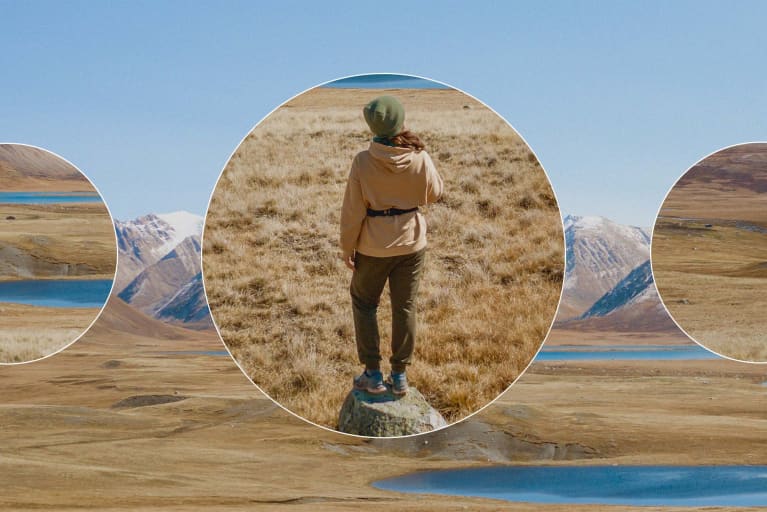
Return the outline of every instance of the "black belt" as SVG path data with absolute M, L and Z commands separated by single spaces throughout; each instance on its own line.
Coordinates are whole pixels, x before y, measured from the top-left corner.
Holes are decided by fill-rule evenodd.
M 371 217 L 386 216 L 393 216 L 400 215 L 416 211 L 418 210 L 418 207 L 407 209 L 402 209 L 392 208 L 384 210 L 375 210 L 368 208 L 367 211 L 367 215 Z

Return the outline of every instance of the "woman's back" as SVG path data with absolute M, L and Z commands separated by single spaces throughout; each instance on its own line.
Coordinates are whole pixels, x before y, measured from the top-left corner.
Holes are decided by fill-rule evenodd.
M 358 154 L 352 167 L 352 173 L 356 173 L 356 177 L 359 181 L 364 199 L 373 210 L 384 210 L 388 208 L 408 209 L 435 201 L 441 193 L 442 182 L 427 152 L 398 147 L 388 146 L 373 142 L 369 149 Z

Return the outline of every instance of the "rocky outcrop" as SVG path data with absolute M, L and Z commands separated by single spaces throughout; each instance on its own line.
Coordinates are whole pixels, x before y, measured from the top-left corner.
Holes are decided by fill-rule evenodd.
M 417 389 L 411 387 L 406 395 L 401 397 L 394 395 L 390 390 L 380 395 L 374 395 L 358 390 L 352 390 L 346 398 L 340 411 L 338 427 L 339 431 L 351 434 L 374 437 L 398 437 L 429 432 L 447 425 L 443 417 L 431 406 Z
M 98 273 L 98 269 L 90 265 L 82 263 L 62 263 L 45 259 L 7 243 L 0 242 L 0 276 L 25 279 L 31 279 L 43 277 L 60 277 L 93 275 Z

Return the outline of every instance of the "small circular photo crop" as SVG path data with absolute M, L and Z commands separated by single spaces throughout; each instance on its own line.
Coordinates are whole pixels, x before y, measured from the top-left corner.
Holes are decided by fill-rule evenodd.
M 551 327 L 561 294 L 564 266 L 564 237 L 558 204 L 544 169 L 518 133 L 495 112 L 469 95 L 438 82 L 412 76 L 375 74 L 349 77 L 317 86 L 285 102 L 257 125 L 239 145 L 224 168 L 210 200 L 203 236 L 203 279 L 213 318 L 225 345 L 246 375 L 281 407 L 317 425 L 349 434 L 372 437 L 399 437 L 436 430 L 469 416 L 498 397 L 528 367 Z
M 111 215 L 98 192 L 86 176 L 70 163 L 55 154 L 33 146 L 7 143 L 0 145 L 0 286 L 0 364 L 30 362 L 58 352 L 79 338 L 96 319 L 108 298 L 115 275 L 117 260 L 117 243 Z
M 764 311 L 767 294 L 767 143 L 746 143 L 725 148 L 706 157 L 689 169 L 674 185 L 663 202 L 654 225 L 652 240 L 652 267 L 657 289 L 666 308 L 679 327 L 702 346 L 725 357 L 747 362 L 767 362 L 767 316 Z

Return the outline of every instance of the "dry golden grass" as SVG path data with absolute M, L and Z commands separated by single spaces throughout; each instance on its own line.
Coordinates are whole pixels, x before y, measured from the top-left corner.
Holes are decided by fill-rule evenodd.
M 348 286 L 351 275 L 338 258 L 337 244 L 341 201 L 352 157 L 369 145 L 370 136 L 361 114 L 361 107 L 383 90 L 313 89 L 281 107 L 249 134 L 227 165 L 213 195 L 206 221 L 203 252 L 204 277 L 210 306 L 225 342 L 250 378 L 278 402 L 304 418 L 335 429 L 339 408 L 361 366 L 357 363 Z M 444 200 L 428 208 L 429 240 L 426 269 L 419 296 L 419 333 L 409 379 L 449 421 L 458 420 L 486 405 L 519 376 L 543 341 L 555 313 L 561 289 L 564 263 L 561 218 L 549 183 L 538 162 L 519 136 L 491 111 L 461 93 L 449 90 L 396 90 L 408 113 L 408 127 L 422 136 L 446 184 Z M 384 361 L 388 359 L 390 308 L 384 297 L 379 313 Z
M 35 360 L 53 353 L 66 346 L 78 337 L 94 320 L 99 312 L 99 308 L 53 308 L 16 304 L 0 303 L 0 316 L 2 320 L 0 327 L 0 363 L 15 363 Z
M 1 334 L 4 339 L 0 345 L 0 363 L 15 363 L 32 361 L 54 353 L 72 342 L 82 333 L 84 329 L 38 328 L 20 328 L 18 329 L 3 329 Z
M 767 210 L 764 203 L 767 189 L 767 144 L 749 144 L 725 150 L 708 158 L 688 171 L 666 198 L 654 228 L 652 247 L 653 270 L 658 289 L 668 310 L 683 329 L 701 344 L 723 355 L 746 361 L 767 361 L 767 318 L 764 314 L 764 297 L 767 290 Z
M 67 277 L 113 279 L 116 265 L 116 242 L 114 228 L 109 214 L 104 203 L 73 203 L 69 204 L 0 204 L 0 249 L 10 247 L 16 250 L 4 252 L 0 267 L 0 279 L 17 279 L 21 277 L 50 277 L 63 278 Z M 11 267 L 15 268 L 22 267 L 28 270 L 27 276 L 21 276 L 12 271 Z M 66 274 L 62 274 L 62 265 L 67 266 Z

